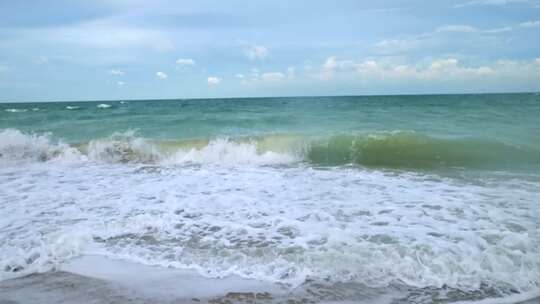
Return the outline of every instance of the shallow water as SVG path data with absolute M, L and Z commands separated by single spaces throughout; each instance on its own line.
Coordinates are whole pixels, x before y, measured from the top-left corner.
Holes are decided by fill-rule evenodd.
M 540 102 L 532 94 L 488 95 L 220 100 L 25 104 L 1 105 L 0 117 L 0 236 L 0 280 L 53 269 L 80 255 L 97 254 L 152 265 L 194 270 L 207 277 L 237 276 L 278 283 L 291 289 L 319 284 L 362 286 L 376 290 L 399 286 L 419 291 L 418 298 L 450 293 L 453 301 L 534 293 L 540 288 L 540 179 L 538 145 Z

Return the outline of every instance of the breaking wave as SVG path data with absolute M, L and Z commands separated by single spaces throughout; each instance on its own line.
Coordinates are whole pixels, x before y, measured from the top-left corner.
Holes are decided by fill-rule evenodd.
M 0 159 L 5 160 L 22 160 L 45 161 L 60 159 L 75 159 L 81 157 L 80 153 L 77 149 L 59 141 L 54 141 L 51 134 L 27 134 L 15 129 L 6 129 L 0 131 Z
M 224 138 L 192 140 L 155 140 L 141 137 L 134 131 L 129 131 L 71 146 L 55 139 L 51 134 L 28 134 L 15 129 L 6 129 L 0 132 L 0 159 L 27 159 L 41 161 L 66 158 L 71 160 L 75 158 L 112 163 L 135 163 L 168 165 L 181 164 L 227 164 L 265 165 L 289 164 L 301 162 L 319 166 L 334 166 L 355 164 L 370 167 L 417 169 L 446 168 L 460 168 L 501 169 L 516 168 L 520 169 L 540 166 L 540 151 L 527 147 L 519 147 L 488 139 L 462 138 L 449 139 L 432 137 L 422 134 L 404 131 L 358 135 L 347 134 L 330 136 L 326 138 L 288 135 L 274 135 L 246 138 Z

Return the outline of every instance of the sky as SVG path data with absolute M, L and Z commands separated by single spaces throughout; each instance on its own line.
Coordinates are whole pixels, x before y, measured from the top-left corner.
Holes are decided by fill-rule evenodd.
M 22 1 L 0 0 L 0 102 L 201 98 L 281 96 L 407 94 L 468 93 L 540 91 L 540 0 L 371 1 L 265 0 L 246 1 L 87 0 L 34 0 Z

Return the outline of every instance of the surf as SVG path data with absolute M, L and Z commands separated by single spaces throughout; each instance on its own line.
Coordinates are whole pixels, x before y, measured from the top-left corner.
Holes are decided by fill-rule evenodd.
M 68 144 L 49 133 L 40 134 L 23 132 L 16 129 L 0 130 L 0 159 L 46 161 L 57 159 L 72 160 L 76 158 L 109 163 L 133 163 L 167 165 L 197 164 L 232 165 L 243 165 L 301 164 L 313 166 L 341 166 L 356 165 L 365 167 L 422 170 L 453 168 L 464 168 L 502 170 L 509 169 L 521 170 L 540 167 L 540 152 L 531 147 L 517 146 L 493 140 L 477 138 L 440 138 L 410 131 L 377 132 L 354 134 L 341 134 L 324 137 L 295 134 L 272 134 L 260 136 L 229 137 L 171 140 L 158 140 L 139 136 L 136 131 L 116 132 L 107 137 L 94 139 L 88 142 Z

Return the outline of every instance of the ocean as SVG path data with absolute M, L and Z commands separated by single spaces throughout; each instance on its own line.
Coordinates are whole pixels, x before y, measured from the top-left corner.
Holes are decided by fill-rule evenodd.
M 395 303 L 447 303 L 540 294 L 540 94 L 513 94 L 264 98 L 30 103 L 0 103 L 0 281 L 50 271 L 80 256 L 95 255 L 157 267 L 194 270 L 203 277 L 219 278 L 234 276 L 277 284 L 291 291 L 300 288 L 328 295 L 320 290 L 337 290 L 333 297 L 315 297 L 314 301 L 356 300 L 350 291 L 375 291 L 382 296 L 399 293 Z

